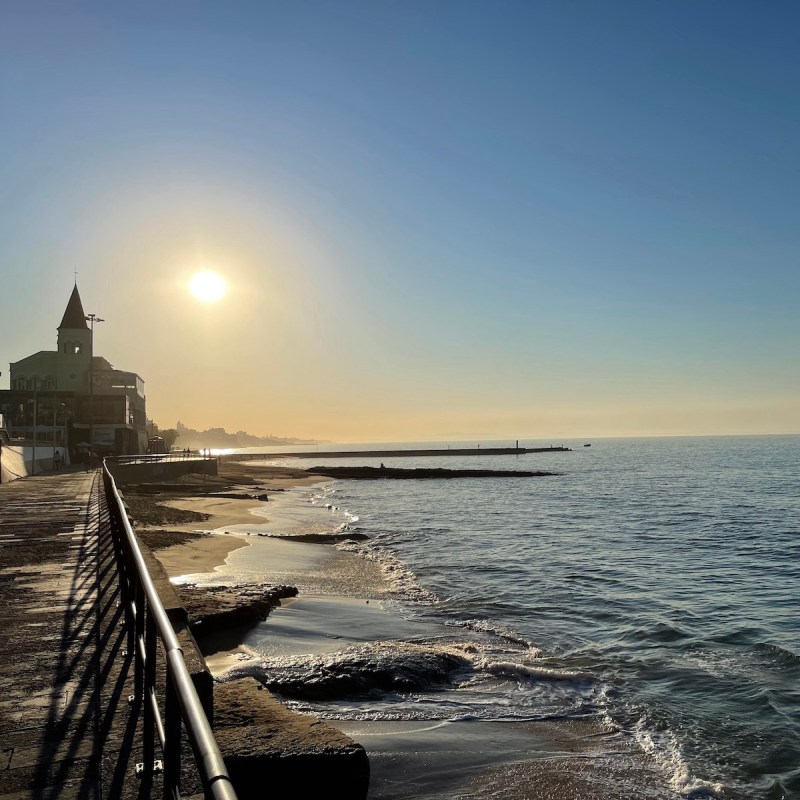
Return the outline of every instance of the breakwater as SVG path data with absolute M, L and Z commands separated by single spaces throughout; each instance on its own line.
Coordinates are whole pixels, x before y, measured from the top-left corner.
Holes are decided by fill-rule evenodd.
M 399 458 L 403 457 L 416 458 L 425 457 L 494 456 L 519 455 L 532 453 L 571 452 L 571 448 L 563 446 L 553 446 L 541 448 L 509 447 L 505 448 L 480 448 L 401 449 L 383 450 L 329 451 L 303 451 L 299 452 L 228 454 L 221 457 L 234 460 L 275 458 L 361 458 L 365 457 L 376 458 Z
M 374 480 L 379 479 L 437 479 L 511 477 L 540 477 L 556 475 L 556 473 L 541 471 L 467 469 L 418 468 L 410 469 L 387 468 L 382 465 L 380 468 L 362 466 L 354 467 L 333 466 L 329 467 L 319 466 L 308 468 L 306 472 L 336 478 L 342 478 Z

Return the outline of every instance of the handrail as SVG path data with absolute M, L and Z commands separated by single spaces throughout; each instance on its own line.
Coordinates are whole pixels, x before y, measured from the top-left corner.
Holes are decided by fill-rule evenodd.
M 164 796 L 177 800 L 180 796 L 181 722 L 189 739 L 207 800 L 238 800 L 209 722 L 190 676 L 177 636 L 164 608 L 148 570 L 113 477 L 104 462 L 103 478 L 118 558 L 118 567 L 128 633 L 128 652 L 134 654 L 136 693 L 143 701 L 144 739 L 144 769 L 151 769 L 154 762 L 154 730 L 158 737 L 164 759 Z M 156 694 L 156 660 L 159 640 L 162 646 L 166 665 L 165 708 L 162 720 Z
M 115 463 L 124 464 L 183 461 L 216 461 L 218 456 L 205 456 L 196 451 L 192 451 L 188 453 L 181 451 L 159 454 L 145 454 L 122 456 L 110 456 L 105 459 Z

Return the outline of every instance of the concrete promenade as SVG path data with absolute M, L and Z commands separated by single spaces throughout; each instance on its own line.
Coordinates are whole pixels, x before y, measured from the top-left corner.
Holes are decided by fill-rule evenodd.
M 138 780 L 134 765 L 141 760 L 140 703 L 128 704 L 128 696 L 134 694 L 132 661 L 124 655 L 125 640 L 108 519 L 104 506 L 100 473 L 79 472 L 33 477 L 0 485 L 0 777 L 0 799 L 125 798 L 159 796 L 158 777 Z

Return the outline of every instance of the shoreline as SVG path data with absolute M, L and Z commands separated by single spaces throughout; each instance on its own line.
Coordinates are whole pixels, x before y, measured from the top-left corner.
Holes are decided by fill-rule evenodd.
M 178 522 L 162 521 L 137 521 L 136 530 L 145 540 L 156 531 L 168 534 L 189 534 L 194 536 L 157 549 L 156 555 L 173 581 L 189 574 L 212 573 L 215 568 L 224 564 L 229 555 L 237 549 L 248 546 L 249 542 L 243 536 L 232 534 L 228 529 L 238 526 L 269 524 L 270 505 L 253 497 L 245 499 L 237 492 L 228 497 L 223 496 L 191 495 L 161 500 L 157 490 L 150 501 L 164 508 L 186 513 L 190 518 Z M 331 480 L 323 476 L 302 474 L 298 471 L 281 468 L 262 467 L 257 469 L 260 478 L 258 488 L 271 496 L 299 487 L 321 484 Z M 252 478 L 254 471 L 248 464 L 247 475 Z M 126 503 L 131 499 L 126 495 Z
M 304 664 L 317 658 L 330 658 L 350 643 L 412 638 L 426 627 L 404 621 L 395 613 L 382 608 L 381 600 L 392 596 L 390 583 L 377 565 L 360 556 L 323 544 L 308 543 L 295 536 L 286 538 L 267 533 L 274 519 L 287 520 L 297 514 L 302 527 L 302 507 L 292 505 L 296 494 L 287 490 L 273 506 L 242 499 L 192 497 L 167 501 L 170 508 L 210 515 L 200 524 L 172 527 L 206 532 L 200 537 L 155 552 L 174 582 L 218 583 L 256 556 L 241 548 L 251 543 L 269 556 L 265 570 L 241 575 L 269 583 L 288 583 L 299 588 L 299 597 L 281 601 L 262 624 L 247 625 L 198 637 L 198 642 L 216 681 L 227 673 L 231 677 L 251 674 L 266 654 Z M 645 779 L 636 791 L 631 785 L 631 776 L 650 774 L 652 766 L 623 734 L 597 720 L 557 720 L 545 722 L 437 721 L 428 722 L 372 721 L 336 718 L 325 721 L 366 747 L 373 768 L 369 798 L 407 799 L 497 796 L 514 800 L 547 795 L 557 800 L 614 796 L 624 800 L 645 796 L 642 787 L 653 782 Z M 272 482 L 272 492 L 322 483 L 319 475 L 301 482 Z

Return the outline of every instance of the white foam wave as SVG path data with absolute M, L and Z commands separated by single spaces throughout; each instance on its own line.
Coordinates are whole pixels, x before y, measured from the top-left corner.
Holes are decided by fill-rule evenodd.
M 390 585 L 392 593 L 410 601 L 429 604 L 438 601 L 438 597 L 420 583 L 416 576 L 403 561 L 391 552 L 367 540 L 359 541 L 348 540 L 337 544 L 336 548 L 354 554 L 377 564 Z
M 323 486 L 312 492 L 309 498 L 311 505 L 328 509 L 333 515 L 341 515 L 345 517 L 347 521 L 342 529 L 350 529 L 344 526 L 353 525 L 359 521 L 359 517 L 347 508 L 338 504 L 335 502 L 338 491 L 335 487 Z
M 670 787 L 683 797 L 724 797 L 724 787 L 722 783 L 698 778 L 693 774 L 689 765 L 684 757 L 677 739 L 671 731 L 655 732 L 648 730 L 644 719 L 640 717 L 634 728 L 634 737 L 642 748 L 668 776 Z
M 566 681 L 590 681 L 590 677 L 584 673 L 573 671 L 534 666 L 512 661 L 494 661 L 486 660 L 475 665 L 493 676 L 512 679 L 519 681 L 525 680 Z
M 501 625 L 496 622 L 484 619 L 469 619 L 465 620 L 446 620 L 444 623 L 450 626 L 467 628 L 474 631 L 491 635 L 510 642 L 514 644 L 518 644 L 527 648 L 529 656 L 535 658 L 542 657 L 544 654 L 542 650 L 534 645 L 528 640 L 521 637 L 515 632 L 509 628 Z

